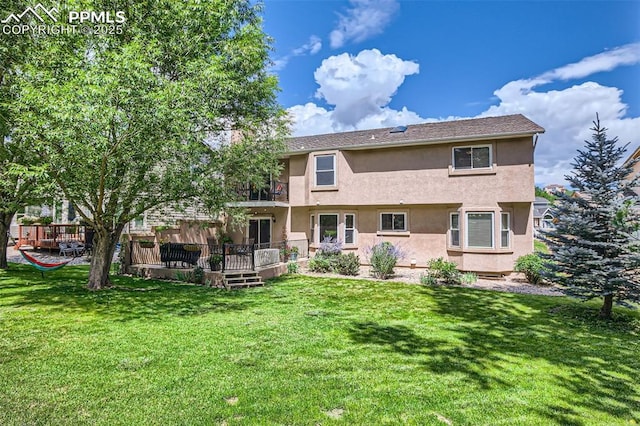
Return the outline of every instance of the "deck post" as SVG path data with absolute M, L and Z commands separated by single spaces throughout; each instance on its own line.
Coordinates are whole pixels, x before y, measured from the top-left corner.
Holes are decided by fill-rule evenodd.
M 222 263 L 222 272 L 225 272 L 226 268 L 226 243 L 223 243 L 222 246 L 222 258 L 223 256 Z

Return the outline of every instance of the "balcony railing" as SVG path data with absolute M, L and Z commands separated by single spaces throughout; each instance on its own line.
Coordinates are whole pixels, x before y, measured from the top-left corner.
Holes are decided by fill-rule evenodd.
M 288 183 L 279 181 L 273 181 L 261 188 L 250 185 L 244 185 L 237 189 L 242 201 L 259 201 L 282 202 L 288 202 L 289 198 L 288 193 Z

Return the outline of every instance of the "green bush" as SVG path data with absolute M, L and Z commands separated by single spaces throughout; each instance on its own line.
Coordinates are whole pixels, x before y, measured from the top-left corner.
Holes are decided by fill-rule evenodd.
M 386 279 L 390 277 L 394 274 L 394 269 L 398 260 L 402 258 L 403 254 L 400 248 L 394 245 L 390 242 L 385 241 L 377 244 L 368 249 L 369 261 L 371 265 L 371 272 L 373 276 L 382 279 Z
M 202 267 L 198 266 L 196 266 L 193 271 L 193 282 L 197 284 L 203 284 L 204 282 L 204 271 Z
M 343 275 L 358 275 L 360 267 L 360 260 L 358 256 L 353 253 L 347 254 L 327 254 L 319 253 L 308 261 L 308 269 L 312 272 L 324 273 L 333 272 Z
M 308 269 L 313 272 L 325 273 L 333 271 L 333 263 L 331 258 L 324 257 L 321 255 L 317 255 L 308 261 Z
M 287 265 L 287 273 L 290 274 L 295 274 L 299 272 L 299 267 L 298 263 L 294 262 L 289 262 Z
M 437 278 L 430 273 L 428 272 L 420 275 L 420 283 L 424 285 L 436 285 L 437 283 Z
M 204 284 L 204 270 L 200 266 L 196 266 L 192 271 L 176 271 L 175 276 L 176 280 L 184 282 L 199 284 Z
M 476 282 L 478 278 L 476 274 L 468 272 L 469 273 L 466 273 L 460 274 L 459 280 L 460 284 L 472 284 Z
M 349 275 L 354 276 L 359 274 L 360 268 L 360 261 L 359 257 L 353 253 L 347 254 L 340 254 L 335 260 L 333 267 L 334 271 L 342 275 Z
M 457 269 L 457 264 L 454 262 L 445 261 L 441 256 L 440 258 L 434 259 L 429 260 L 427 264 L 429 269 L 430 274 L 437 279 L 442 281 L 446 284 L 460 284 L 460 273 Z
M 519 257 L 516 261 L 514 269 L 517 272 L 522 272 L 529 283 L 537 285 L 542 283 L 542 273 L 546 270 L 544 261 L 537 253 L 532 253 L 530 254 Z

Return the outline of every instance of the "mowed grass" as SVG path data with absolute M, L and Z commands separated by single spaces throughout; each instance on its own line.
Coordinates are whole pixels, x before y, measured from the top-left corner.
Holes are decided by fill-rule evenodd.
M 276 279 L 263 288 L 229 292 L 183 284 L 117 277 L 115 289 L 91 293 L 84 288 L 87 267 L 66 267 L 43 278 L 28 266 L 12 265 L 10 271 L 0 271 L 0 424 L 98 424 L 102 425 L 169 424 L 207 425 L 296 424 L 537 425 L 624 425 L 640 423 L 640 315 L 618 307 L 616 321 L 597 321 L 598 303 L 586 304 L 565 298 L 522 295 L 468 289 L 295 276 Z

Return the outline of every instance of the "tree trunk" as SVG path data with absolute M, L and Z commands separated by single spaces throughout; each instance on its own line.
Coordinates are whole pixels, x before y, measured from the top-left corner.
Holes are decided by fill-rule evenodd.
M 599 317 L 605 319 L 611 319 L 612 317 L 613 298 L 613 294 L 608 294 L 604 296 L 604 302 L 602 308 L 601 306 Z
M 0 212 L 0 269 L 7 269 L 8 267 L 7 259 L 8 241 L 8 233 L 15 212 Z
M 93 242 L 93 251 L 89 276 L 88 287 L 91 290 L 99 290 L 111 287 L 109 275 L 115 249 L 123 227 L 118 226 L 115 231 L 109 231 L 104 229 L 95 231 Z

